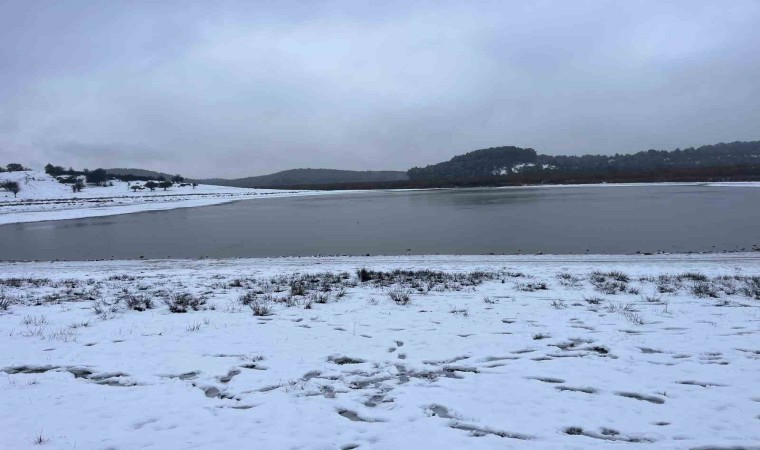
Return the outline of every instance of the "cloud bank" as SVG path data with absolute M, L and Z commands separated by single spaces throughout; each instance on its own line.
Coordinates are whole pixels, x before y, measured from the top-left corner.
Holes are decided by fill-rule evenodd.
M 668 149 L 727 141 L 760 139 L 760 2 L 754 0 L 723 2 L 696 1 L 366 2 L 294 2 L 90 1 L 0 0 L 0 163 L 14 161 L 40 167 L 46 163 L 82 167 L 139 167 L 198 176 L 249 176 L 302 166 L 350 169 L 401 169 L 437 162 L 471 149 L 502 145 L 527 146 L 547 154 L 632 152 L 652 148 Z

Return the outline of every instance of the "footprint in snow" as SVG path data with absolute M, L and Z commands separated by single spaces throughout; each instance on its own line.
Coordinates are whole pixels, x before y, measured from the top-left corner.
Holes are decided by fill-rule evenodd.
M 551 383 L 558 384 L 565 383 L 564 379 L 549 377 L 528 377 L 528 379 L 539 381 L 546 383 Z
M 368 418 L 360 416 L 357 412 L 345 409 L 339 409 L 338 414 L 352 421 L 359 422 L 365 422 L 369 423 L 378 422 L 385 422 L 381 419 Z
M 645 401 L 656 404 L 661 404 L 665 403 L 665 400 L 659 397 L 642 394 L 635 393 L 631 392 L 617 392 L 616 395 L 627 398 L 636 399 L 636 400 Z

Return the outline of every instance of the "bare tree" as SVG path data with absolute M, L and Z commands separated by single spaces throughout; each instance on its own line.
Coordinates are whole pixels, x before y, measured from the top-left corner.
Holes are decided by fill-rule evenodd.
M 8 181 L 3 183 L 2 183 L 1 187 L 8 191 L 13 193 L 14 194 L 14 198 L 16 197 L 18 192 L 20 192 L 20 186 L 18 182 L 12 181 Z

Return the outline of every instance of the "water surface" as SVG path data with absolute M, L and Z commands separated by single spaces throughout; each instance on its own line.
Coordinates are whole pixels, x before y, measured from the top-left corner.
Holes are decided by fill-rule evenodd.
M 0 226 L 0 260 L 57 259 L 243 257 L 301 255 L 419 254 L 552 253 L 557 254 L 709 251 L 750 249 L 760 243 L 760 189 L 749 187 L 669 186 L 604 187 L 586 186 L 507 189 L 476 189 L 358 193 L 317 196 L 247 200 L 222 205 L 73 220 L 16 224 Z

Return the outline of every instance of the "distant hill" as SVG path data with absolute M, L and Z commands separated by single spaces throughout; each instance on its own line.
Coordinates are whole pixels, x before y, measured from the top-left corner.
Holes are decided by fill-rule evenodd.
M 325 169 L 291 169 L 267 175 L 233 179 L 220 178 L 188 180 L 204 184 L 238 187 L 276 188 L 341 189 L 404 188 L 471 186 L 490 186 L 522 184 L 578 183 L 666 181 L 702 181 L 754 180 L 760 178 L 760 141 L 737 142 L 673 150 L 648 150 L 630 154 L 599 155 L 593 154 L 574 156 L 537 154 L 534 149 L 506 146 L 476 150 L 454 157 L 447 161 L 402 171 L 360 171 Z M 172 174 L 133 168 L 106 169 L 109 174 L 151 178 L 171 178 Z
M 415 167 L 408 171 L 409 179 L 414 180 L 463 179 L 483 177 L 503 177 L 507 179 L 514 178 L 519 174 L 571 174 L 608 175 L 612 177 L 619 173 L 638 173 L 661 172 L 673 169 L 699 169 L 725 167 L 760 166 L 760 141 L 725 143 L 669 151 L 661 150 L 648 150 L 632 154 L 566 156 L 540 155 L 530 148 L 500 147 L 478 150 L 457 156 L 448 161 L 419 168 Z
M 109 174 L 118 175 L 131 175 L 136 177 L 155 178 L 163 177 L 169 179 L 174 175 L 149 170 L 133 168 L 113 168 L 111 169 L 105 169 Z
M 316 185 L 350 183 L 372 183 L 408 180 L 407 172 L 399 171 L 360 171 L 325 169 L 291 169 L 267 175 L 235 179 L 209 179 L 197 180 L 199 183 L 238 187 L 280 187 L 306 185 Z
M 413 168 L 408 171 L 409 178 L 413 180 L 444 178 L 464 178 L 488 176 L 498 174 L 521 164 L 535 163 L 537 156 L 535 150 L 509 146 L 504 146 L 472 151 L 465 154 L 456 156 L 448 161 L 427 166 L 423 168 Z

